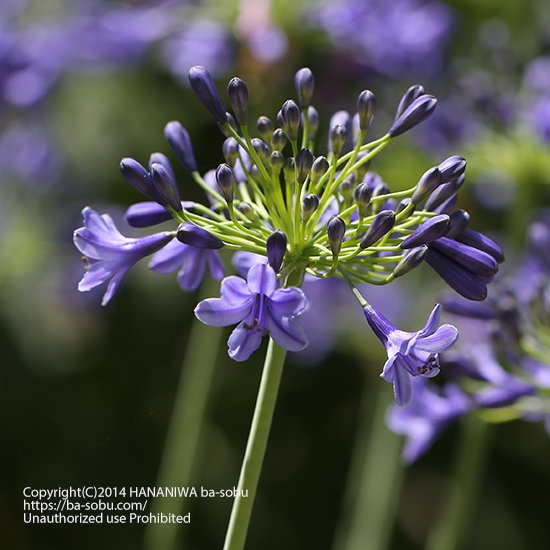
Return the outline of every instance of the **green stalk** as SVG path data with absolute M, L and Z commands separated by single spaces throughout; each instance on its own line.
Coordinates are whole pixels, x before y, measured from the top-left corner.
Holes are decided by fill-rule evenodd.
M 256 492 L 264 458 L 286 355 L 286 351 L 277 345 L 270 339 L 264 364 L 263 372 L 248 440 L 237 489 L 237 495 L 234 501 L 224 546 L 224 550 L 243 550 L 245 543 Z M 248 491 L 247 496 L 242 496 L 244 491 Z
M 156 486 L 165 487 L 190 485 L 200 449 L 200 436 L 203 432 L 206 421 L 206 407 L 210 393 L 223 331 L 216 327 L 211 327 L 194 320 L 190 331 L 166 440 Z M 177 523 L 156 524 L 149 523 L 145 535 L 145 550 L 171 550 L 176 548 L 176 541 L 179 527 Z M 183 505 L 183 498 L 158 498 L 153 501 L 150 513 L 181 514 Z M 202 287 L 201 298 L 210 297 L 217 289 L 218 283 L 209 279 Z
M 385 417 L 392 398 L 391 391 L 384 385 L 378 384 L 375 406 L 371 409 L 371 394 L 368 390 L 372 385 L 365 383 L 361 411 L 363 421 L 359 423 L 341 515 L 333 546 L 334 550 L 361 550 L 370 549 L 383 550 L 387 548 L 390 540 L 404 468 L 400 458 L 402 438 L 392 433 L 385 425 Z
M 490 426 L 473 415 L 470 415 L 463 420 L 460 445 L 456 458 L 452 483 L 450 490 L 446 497 L 440 516 L 429 532 L 425 550 L 453 550 L 461 548 L 467 548 L 468 536 L 472 517 L 474 513 L 477 496 L 481 488 L 481 483 L 488 450 L 488 441 L 487 436 Z

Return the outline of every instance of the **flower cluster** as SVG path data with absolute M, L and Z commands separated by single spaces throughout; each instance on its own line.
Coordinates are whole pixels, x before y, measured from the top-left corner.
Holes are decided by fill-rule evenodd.
M 455 155 L 428 169 L 411 188 L 394 193 L 369 166 L 370 161 L 394 139 L 418 125 L 432 113 L 438 100 L 418 85 L 410 87 L 402 97 L 388 132 L 368 142 L 367 135 L 375 110 L 375 95 L 367 89 L 358 94 L 356 114 L 338 111 L 329 124 L 328 151 L 317 152 L 315 145 L 320 123 L 319 113 L 311 104 L 315 79 L 309 68 L 300 69 L 295 76 L 296 100 L 286 99 L 276 116 L 276 123 L 262 115 L 256 121 L 258 137 L 252 137 L 249 127 L 248 89 L 244 81 L 235 77 L 228 82 L 227 95 L 233 114 L 227 112 L 210 73 L 200 65 L 189 71 L 190 85 L 226 137 L 222 151 L 226 162 L 204 175 L 200 174 L 189 134 L 177 120 L 167 123 L 165 138 L 185 170 L 206 193 L 209 205 L 181 201 L 175 171 L 165 154 L 153 153 L 147 167 L 128 157 L 120 161 L 124 179 L 150 200 L 130 207 L 126 217 L 130 224 L 142 228 L 174 218 L 179 224 L 177 230 L 126 242 L 114 234 L 109 247 L 82 247 L 78 230 L 74 241 L 83 253 L 96 262 L 90 270 L 102 274 L 92 282 L 106 281 L 110 272 L 116 282 L 105 295 L 105 303 L 130 264 L 156 250 L 149 239 L 167 246 L 155 254 L 150 267 L 162 272 L 180 269 L 179 282 L 187 291 L 197 287 L 207 264 L 216 279 L 222 276 L 217 250 L 221 248 L 252 254 L 258 262 L 249 269 L 248 282 L 231 276 L 223 281 L 220 299 L 203 301 L 195 313 L 205 323 L 222 326 L 241 322 L 229 340 L 230 356 L 244 361 L 259 346 L 263 335 L 269 335 L 283 348 L 296 351 L 308 345 L 295 319 L 306 307 L 301 289 L 305 275 L 322 279 L 335 276 L 348 282 L 362 306 L 369 324 L 387 348 L 389 358 L 381 376 L 393 384 L 397 402 L 404 406 L 411 397 L 410 377 L 432 376 L 438 372 L 438 353 L 453 345 L 458 331 L 449 325 L 438 328 L 439 306 L 434 310 L 425 328 L 417 333 L 397 331 L 354 287 L 361 282 L 384 286 L 426 261 L 453 289 L 470 300 L 484 300 L 487 281 L 496 273 L 503 256 L 497 244 L 470 228 L 468 213 L 454 209 L 458 191 L 464 180 L 466 161 Z M 101 227 L 86 220 L 87 232 L 100 231 L 99 242 L 107 236 Z

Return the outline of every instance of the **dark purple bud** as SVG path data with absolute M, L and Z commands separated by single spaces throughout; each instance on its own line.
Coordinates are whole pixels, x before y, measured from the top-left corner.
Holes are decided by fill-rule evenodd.
M 239 129 L 236 121 L 232 114 L 228 112 L 226 112 L 226 121 L 229 126 L 237 133 L 238 133 Z M 228 129 L 227 131 L 226 125 L 222 125 L 218 124 L 218 126 L 226 138 L 227 137 L 231 137 L 231 133 Z
M 413 102 L 415 100 L 419 97 L 425 93 L 424 88 L 420 85 L 414 85 L 409 88 L 402 97 L 399 103 L 396 113 L 395 120 L 397 120 Z
M 359 95 L 357 103 L 357 109 L 359 120 L 359 126 L 362 131 L 367 131 L 372 121 L 376 105 L 375 95 L 370 90 L 363 90 Z
M 442 305 L 445 311 L 451 314 L 480 320 L 490 320 L 498 318 L 498 313 L 495 308 L 485 302 L 479 303 L 474 303 L 455 297 L 449 297 L 442 300 Z
M 403 249 L 409 249 L 423 245 L 442 237 L 447 233 L 450 226 L 450 220 L 448 215 L 438 215 L 425 221 L 410 235 L 399 245 Z
M 327 172 L 330 166 L 328 160 L 323 156 L 318 156 L 314 161 L 311 168 L 310 178 L 312 183 L 317 183 L 322 176 Z
M 296 180 L 296 167 L 295 158 L 291 157 L 286 158 L 283 170 L 285 181 L 290 184 Z
M 172 219 L 171 213 L 163 206 L 155 202 L 141 202 L 131 205 L 127 210 L 124 217 L 128 224 L 133 227 L 148 227 L 156 225 Z M 190 209 L 192 208 L 194 203 L 190 202 L 184 203 L 184 207 Z
M 266 165 L 269 161 L 270 150 L 268 145 L 262 140 L 258 138 L 253 138 L 251 141 L 253 147 L 255 151 L 260 158 L 261 161 Z
M 306 148 L 303 148 L 297 153 L 295 161 L 296 165 L 296 173 L 297 181 L 301 184 L 305 181 L 308 176 L 313 164 L 313 156 L 310 150 Z
M 294 81 L 298 97 L 298 103 L 303 110 L 309 106 L 314 90 L 315 80 L 312 71 L 308 68 L 301 68 L 295 75 Z
M 224 157 L 226 161 L 230 166 L 234 166 L 237 161 L 239 154 L 239 145 L 236 139 L 232 137 L 228 137 L 224 142 L 222 148 L 222 152 Z
M 120 170 L 124 178 L 136 189 L 145 196 L 161 204 L 166 204 L 162 196 L 160 196 L 152 182 L 150 173 L 137 161 L 131 158 L 123 158 L 120 163 Z
M 282 169 L 284 165 L 285 160 L 283 154 L 275 150 L 270 156 L 270 165 L 274 174 L 278 175 Z
M 425 257 L 426 261 L 430 266 L 448 285 L 465 298 L 476 301 L 481 301 L 485 299 L 487 295 L 487 288 L 482 279 L 457 263 L 445 255 L 430 247 Z
M 447 234 L 448 237 L 455 237 L 464 231 L 468 225 L 470 219 L 470 215 L 463 209 L 453 211 L 450 215 L 450 226 L 449 230 Z
M 282 151 L 287 143 L 287 137 L 285 133 L 284 133 L 282 129 L 276 129 L 273 133 L 271 139 L 271 146 L 274 151 Z
M 312 142 L 315 138 L 320 124 L 320 120 L 318 112 L 313 106 L 309 106 L 307 111 L 307 115 L 309 135 L 309 138 Z
M 430 116 L 434 110 L 438 100 L 434 96 L 428 95 L 422 95 L 412 102 L 411 104 L 395 121 L 388 132 L 390 136 L 395 137 L 400 135 L 416 126 Z
M 227 203 L 229 204 L 233 202 L 234 197 L 235 179 L 233 171 L 228 164 L 220 164 L 216 170 L 216 180 L 223 196 Z
M 265 142 L 269 142 L 272 134 L 274 130 L 273 122 L 269 118 L 265 116 L 260 116 L 257 121 L 256 126 L 259 133 L 261 137 Z
M 331 128 L 330 133 L 330 147 L 336 156 L 340 156 L 339 155 L 346 141 L 347 133 L 346 127 L 338 124 Z
M 395 221 L 395 213 L 390 210 L 384 210 L 376 215 L 359 245 L 362 249 L 370 247 L 387 234 L 393 228 Z
M 161 164 L 170 174 L 173 179 L 176 180 L 175 173 L 169 160 L 167 156 L 159 152 L 155 152 L 150 155 L 149 162 L 149 170 L 151 170 L 153 164 Z
M 164 200 L 164 205 L 169 206 L 178 212 L 182 210 L 181 201 L 175 180 L 171 171 L 167 170 L 165 166 L 154 162 L 151 167 L 151 176 L 152 182 L 158 193 Z
M 425 209 L 433 211 L 434 210 L 456 194 L 464 182 L 464 175 L 463 175 L 447 183 L 438 186 L 435 190 L 429 197 L 425 205 Z
M 446 237 L 442 237 L 430 243 L 430 247 L 435 249 L 480 277 L 492 277 L 498 270 L 498 265 L 495 259 L 491 255 L 476 248 Z
M 184 244 L 198 248 L 211 249 L 221 249 L 224 245 L 223 241 L 197 225 L 187 222 L 183 222 L 178 227 L 176 236 L 178 240 Z
M 297 140 L 301 117 L 299 108 L 293 100 L 286 100 L 279 113 L 278 120 L 279 124 L 289 139 L 294 141 Z
M 456 207 L 458 200 L 457 194 L 454 194 L 437 207 L 433 208 L 433 212 L 437 214 L 450 214 Z
M 419 246 L 421 247 L 410 249 L 405 252 L 403 257 L 396 266 L 393 271 L 393 277 L 396 278 L 400 277 L 404 275 L 419 265 L 424 259 L 428 251 L 428 246 Z
M 266 242 L 266 246 L 268 261 L 269 265 L 273 268 L 276 273 L 278 273 L 282 265 L 286 251 L 287 241 L 287 236 L 281 230 L 275 230 L 268 238 Z
M 368 209 L 372 195 L 372 190 L 368 183 L 363 182 L 358 185 L 355 190 L 354 195 L 355 200 L 357 204 L 358 212 L 360 217 L 366 217 Z
M 172 121 L 167 123 L 164 129 L 164 135 L 170 146 L 176 155 L 179 161 L 187 172 L 191 173 L 198 171 L 197 163 L 195 157 L 191 141 L 187 130 L 177 121 Z
M 337 216 L 332 216 L 329 221 L 327 225 L 327 232 L 330 246 L 333 256 L 338 256 L 341 248 L 346 229 L 345 223 L 342 219 Z
M 502 263 L 505 259 L 503 250 L 497 243 L 488 237 L 472 229 L 467 227 L 459 234 L 455 236 L 455 239 L 461 242 L 484 252 L 492 256 L 498 263 Z
M 412 196 L 411 199 L 414 204 L 418 204 L 427 197 L 439 187 L 441 183 L 441 175 L 438 168 L 434 167 L 424 173 L 417 184 Z
M 205 68 L 201 66 L 193 66 L 189 72 L 189 80 L 192 88 L 200 100 L 211 114 L 216 122 L 222 127 L 227 121 L 227 117 L 225 108 L 210 72 Z
M 441 182 L 446 183 L 454 179 L 459 177 L 464 174 L 466 167 L 467 161 L 462 157 L 454 155 L 448 158 L 441 162 L 438 166 L 438 168 L 441 174 Z
M 246 125 L 248 120 L 248 90 L 244 81 L 239 78 L 235 77 L 228 82 L 227 95 L 237 122 L 241 126 Z
M 302 202 L 302 218 L 306 223 L 310 219 L 312 215 L 317 209 L 319 205 L 319 199 L 316 195 L 312 194 L 307 194 L 304 198 Z

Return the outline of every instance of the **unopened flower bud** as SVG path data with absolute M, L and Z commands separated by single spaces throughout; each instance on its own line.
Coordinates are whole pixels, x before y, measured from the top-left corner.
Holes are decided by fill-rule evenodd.
M 283 154 L 275 150 L 270 156 L 270 165 L 272 170 L 275 175 L 278 175 L 282 169 L 284 165 L 285 160 Z
M 454 237 L 460 234 L 465 230 L 468 225 L 470 218 L 469 213 L 464 210 L 460 209 L 456 210 L 450 214 L 450 225 L 449 230 L 447 234 L 448 237 Z
M 273 133 L 271 139 L 271 146 L 274 151 L 282 151 L 285 146 L 287 142 L 287 137 L 285 133 L 284 133 L 282 129 L 276 129 Z
M 337 125 L 331 128 L 330 135 L 330 139 L 331 149 L 334 153 L 338 157 L 346 141 L 347 134 L 346 127 L 342 125 Z
M 411 198 L 405 198 L 400 201 L 395 209 L 396 215 L 399 214 L 407 208 L 409 208 L 412 203 L 412 202 Z M 415 209 L 414 205 L 413 207 L 408 210 L 408 214 L 405 215 L 405 217 L 400 218 L 402 221 L 414 213 Z
M 313 164 L 313 156 L 310 150 L 306 148 L 302 148 L 297 154 L 296 159 L 296 176 L 299 183 L 301 184 L 305 181 L 308 176 Z
M 298 103 L 303 110 L 309 106 L 314 89 L 314 77 L 312 71 L 308 68 L 301 68 L 295 75 L 295 86 L 298 96 Z
M 359 122 L 359 126 L 362 131 L 367 131 L 372 121 L 375 109 L 376 103 L 375 97 L 373 93 L 369 90 L 365 90 L 359 94 L 357 105 L 357 110 Z
M 179 161 L 187 172 L 191 173 L 198 170 L 197 165 L 191 141 L 187 130 L 177 121 L 172 121 L 167 123 L 164 129 L 164 135 L 170 146 L 176 155 Z
M 351 176 L 343 180 L 343 182 L 339 185 L 339 191 L 345 203 L 349 203 L 352 199 L 355 186 L 355 179 Z
M 192 88 L 203 104 L 211 114 L 216 122 L 222 127 L 227 121 L 226 112 L 222 101 L 212 77 L 208 70 L 201 66 L 193 66 L 189 72 L 189 80 Z
M 301 117 L 299 108 L 293 100 L 286 100 L 279 113 L 278 120 L 279 124 L 289 139 L 294 141 L 297 140 Z
M 424 173 L 418 182 L 411 198 L 414 205 L 418 204 L 432 193 L 441 183 L 441 174 L 438 167 L 434 167 Z
M 286 234 L 279 230 L 275 230 L 267 239 L 266 244 L 267 255 L 269 264 L 277 274 L 282 265 L 286 251 L 287 241 Z
M 419 265 L 423 260 L 429 248 L 425 245 L 415 248 L 406 251 L 403 257 L 396 266 L 393 271 L 393 277 L 396 278 L 400 277 L 404 275 Z
M 319 197 L 313 194 L 309 194 L 304 197 L 302 204 L 302 220 L 306 222 L 310 219 L 312 215 L 317 209 L 319 205 Z
M 229 204 L 233 202 L 234 197 L 235 179 L 233 171 L 228 164 L 220 164 L 216 170 L 216 180 L 223 196 L 227 203 Z
M 342 219 L 337 216 L 332 216 L 327 225 L 327 233 L 331 249 L 333 256 L 338 256 L 341 249 L 342 244 L 346 229 L 345 223 Z
M 363 182 L 358 185 L 355 190 L 354 195 L 355 200 L 357 204 L 358 213 L 360 217 L 366 217 L 368 209 L 372 195 L 372 190 L 368 184 Z
M 438 186 L 436 190 L 430 195 L 424 206 L 425 210 L 433 211 L 447 201 L 456 196 L 459 189 L 462 185 L 465 178 L 463 174 L 457 178 L 449 182 Z
M 211 249 L 221 249 L 224 245 L 223 241 L 202 228 L 194 224 L 186 222 L 182 222 L 178 227 L 176 235 L 178 240 L 184 244 L 198 248 Z
M 395 121 L 390 128 L 389 133 L 390 136 L 395 137 L 400 135 L 416 126 L 430 116 L 434 110 L 438 100 L 433 96 L 425 94 L 427 95 L 422 95 L 413 101 L 407 108 Z
M 359 245 L 362 249 L 370 247 L 383 237 L 393 228 L 395 221 L 395 213 L 390 210 L 383 210 L 376 215 Z
M 414 85 L 409 88 L 403 95 L 399 103 L 396 113 L 395 120 L 399 118 L 412 103 L 415 100 L 420 96 L 425 94 L 424 88 L 420 85 Z
M 447 234 L 450 226 L 450 220 L 449 216 L 443 214 L 428 219 L 416 228 L 417 229 L 400 244 L 401 249 L 408 249 L 417 247 L 435 240 Z
M 309 106 L 307 110 L 307 116 L 309 135 L 309 140 L 315 140 L 316 135 L 319 128 L 320 122 L 318 111 L 313 107 Z
M 467 161 L 462 157 L 454 155 L 446 159 L 437 166 L 441 174 L 441 182 L 446 183 L 452 180 L 461 176 L 465 172 Z
M 253 138 L 251 141 L 253 148 L 260 158 L 261 161 L 265 164 L 267 164 L 269 160 L 270 150 L 268 145 L 262 140 L 258 138 Z
M 268 117 L 264 116 L 260 116 L 257 121 L 256 126 L 259 133 L 261 137 L 264 141 L 269 142 L 274 129 L 273 123 Z
M 245 202 L 240 202 L 236 207 L 245 217 L 252 221 L 257 220 L 252 207 L 251 206 L 251 205 Z
M 127 157 L 122 159 L 120 163 L 120 170 L 126 181 L 142 194 L 160 204 L 165 204 L 165 200 L 160 196 L 152 182 L 150 173 L 139 162 L 132 158 Z
M 248 120 L 248 90 L 244 81 L 234 76 L 229 82 L 227 90 L 227 95 L 237 122 L 241 126 L 246 125 Z
M 311 168 L 310 178 L 312 183 L 317 183 L 322 176 L 327 172 L 330 166 L 328 160 L 323 156 L 318 156 L 314 161 Z
M 167 169 L 164 165 L 157 163 L 153 163 L 151 167 L 151 176 L 152 182 L 158 193 L 163 198 L 165 206 L 169 206 L 178 212 L 182 210 L 181 201 L 178 191 L 176 182 L 173 176 L 173 172 Z
M 222 148 L 222 152 L 224 157 L 226 161 L 230 166 L 234 166 L 237 161 L 239 154 L 239 145 L 235 138 L 229 136 L 224 142 Z
M 294 157 L 289 157 L 285 159 L 283 170 L 285 181 L 290 184 L 296 180 L 296 165 Z

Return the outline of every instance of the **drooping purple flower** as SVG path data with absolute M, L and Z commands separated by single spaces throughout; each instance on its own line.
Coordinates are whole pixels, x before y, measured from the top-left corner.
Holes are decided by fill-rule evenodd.
M 125 220 L 130 225 L 137 228 L 148 227 L 162 223 L 169 220 L 173 219 L 172 214 L 163 206 L 156 202 L 148 201 L 143 201 L 145 202 L 136 203 L 130 206 L 125 213 Z M 181 207 L 187 210 L 192 210 L 195 203 L 191 201 L 181 201 Z
M 421 376 L 432 377 L 439 373 L 439 363 L 438 354 L 452 346 L 458 338 L 458 331 L 454 326 L 447 324 L 438 327 L 441 307 L 438 303 L 432 311 L 424 328 L 416 332 L 407 332 L 397 329 L 380 313 L 371 306 L 367 304 L 363 309 L 368 322 L 373 331 L 386 348 L 388 359 L 385 364 L 381 376 L 384 380 L 393 384 L 394 395 L 396 403 L 402 407 L 410 401 L 412 393 L 411 377 Z
M 430 447 L 439 434 L 457 419 L 468 412 L 471 408 L 472 404 L 467 394 L 456 383 L 448 383 L 440 390 L 434 385 L 421 378 L 417 378 L 413 380 L 414 392 L 410 403 L 405 407 L 393 406 L 389 411 L 386 421 L 389 428 L 394 432 L 406 436 L 406 441 L 402 456 L 405 463 L 409 464 L 420 458 Z
M 110 280 L 102 301 L 102 305 L 106 305 L 110 301 L 128 270 L 139 260 L 159 250 L 170 242 L 175 236 L 174 232 L 163 232 L 140 238 L 127 238 L 119 232 L 110 216 L 106 214 L 100 215 L 91 208 L 87 207 L 82 210 L 84 226 L 74 231 L 74 244 L 85 257 L 88 266 L 85 274 L 78 286 L 79 291 L 88 291 Z
M 201 301 L 195 309 L 195 316 L 205 324 L 216 326 L 226 326 L 239 323 L 232 333 L 228 341 L 229 356 L 238 361 L 246 361 L 259 346 L 264 335 L 270 335 L 278 345 L 290 351 L 299 351 L 307 347 L 307 341 L 303 330 L 294 318 L 305 310 L 307 301 L 301 289 L 294 287 L 278 289 L 274 270 L 264 262 L 251 266 L 246 280 L 236 276 L 228 276 L 221 283 L 221 298 L 212 298 Z
M 186 291 L 192 291 L 198 288 L 204 277 L 207 267 L 211 276 L 216 280 L 222 279 L 224 275 L 224 270 L 222 262 L 218 252 L 210 249 L 193 247 L 174 240 L 168 244 L 153 256 L 149 264 L 150 268 L 158 273 L 165 274 L 178 271 L 177 278 L 179 284 L 182 289 Z

